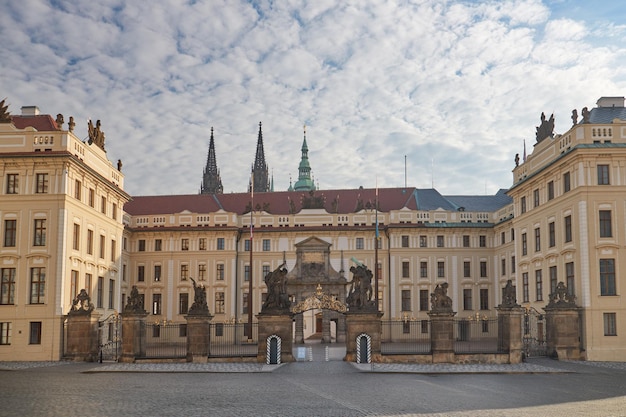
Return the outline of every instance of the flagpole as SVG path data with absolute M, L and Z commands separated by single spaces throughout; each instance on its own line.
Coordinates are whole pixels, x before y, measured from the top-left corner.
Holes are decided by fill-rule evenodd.
M 377 176 L 376 179 L 376 187 L 375 210 L 376 210 L 375 215 L 375 222 L 376 226 L 375 235 L 375 292 L 375 301 L 377 313 L 379 310 L 379 277 L 378 256 L 379 238 L 378 215 L 378 193 Z
M 251 199 L 250 222 L 250 252 L 249 281 L 248 304 L 248 340 L 251 341 L 252 339 L 252 304 L 253 296 L 252 298 L 253 284 L 252 280 L 253 276 L 253 221 L 254 199 L 254 170 L 251 177 Z

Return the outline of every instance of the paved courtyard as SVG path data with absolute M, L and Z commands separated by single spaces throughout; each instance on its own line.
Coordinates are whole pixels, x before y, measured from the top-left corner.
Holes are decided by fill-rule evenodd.
M 626 363 L 559 362 L 547 359 L 534 359 L 520 365 L 359 365 L 337 361 L 307 361 L 280 365 L 244 364 L 149 364 L 18 362 L 0 363 L 0 416 L 296 416 L 552 416 L 626 416 Z

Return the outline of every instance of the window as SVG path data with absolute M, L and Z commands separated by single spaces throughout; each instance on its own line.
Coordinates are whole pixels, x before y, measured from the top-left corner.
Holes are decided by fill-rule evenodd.
M 401 294 L 402 300 L 402 302 L 401 307 L 403 312 L 410 311 L 411 311 L 411 291 L 409 290 L 402 290 Z
M 539 194 L 539 189 L 535 189 L 533 192 L 533 197 L 534 207 L 538 207 L 540 203 Z
M 270 251 L 270 239 L 263 239 L 262 244 L 262 250 L 265 251 Z
M 402 277 L 405 278 L 409 278 L 410 276 L 410 265 L 408 261 L 403 261 L 402 264 Z
M 92 274 L 86 273 L 85 276 L 85 287 L 86 291 L 90 296 L 92 293 Z
M 106 258 L 105 257 L 105 237 L 104 235 L 100 235 L 100 252 L 99 257 L 102 259 Z
M 100 276 L 99 275 L 97 282 L 97 288 L 96 297 L 97 301 L 96 306 L 98 308 L 103 308 L 103 299 L 104 293 L 103 295 L 104 287 L 104 277 Z
M 426 248 L 427 246 L 427 236 L 422 235 L 419 237 L 420 247 L 421 248 Z
M 112 238 L 110 246 L 111 250 L 110 257 L 111 262 L 115 262 L 116 258 L 116 240 L 113 240 Z
M 487 246 L 486 241 L 486 236 L 484 235 L 480 235 L 479 238 L 479 246 L 481 247 L 485 247 Z
M 526 212 L 527 208 L 526 207 L 526 197 L 522 195 L 520 203 L 521 205 L 521 212 L 522 214 Z
M 115 296 L 114 297 L 115 291 L 114 293 L 115 285 L 115 280 L 111 279 L 109 281 L 109 289 L 108 308 L 113 310 L 114 306 L 114 302 Z
M 522 272 L 522 279 L 523 287 L 522 291 L 523 301 L 525 303 L 529 302 L 529 288 L 528 273 L 524 272 L 523 274 Z
M 158 323 L 152 325 L 152 337 L 154 338 L 158 338 L 160 337 L 161 329 L 160 325 Z
M 217 314 L 223 314 L 225 311 L 225 293 L 223 292 L 216 292 L 215 295 L 215 304 L 214 313 Z M 244 298 L 247 299 L 247 296 Z M 243 311 L 246 312 L 248 311 Z
M 528 234 L 524 233 L 522 235 L 522 254 L 523 256 L 527 255 L 527 235 Z
M 551 222 L 548 224 L 549 228 L 549 247 L 554 247 L 556 243 L 555 240 L 556 240 L 555 231 L 555 223 L 553 222 Z
M 161 272 L 162 270 L 161 265 L 155 265 L 154 268 L 154 281 L 158 282 L 161 281 Z
M 571 189 L 570 172 L 567 172 L 563 174 L 563 192 L 565 193 L 570 191 Z
M 616 325 L 616 313 L 603 313 L 604 329 L 604 335 L 607 336 L 617 336 Z
M 189 303 L 189 294 L 187 293 L 180 293 L 179 296 L 179 314 L 186 314 L 188 313 Z
M 401 238 L 401 246 L 404 248 L 408 248 L 409 246 L 409 236 L 407 235 L 402 235 Z
M 442 261 L 438 261 L 437 264 L 437 275 L 440 279 L 441 278 L 445 277 L 445 263 Z
M 251 245 L 251 240 L 249 239 L 245 239 L 244 244 L 244 251 L 250 251 Z
M 506 242 L 506 235 L 504 231 L 502 232 L 501 233 L 501 243 L 503 246 Z
M 427 278 L 428 276 L 428 269 L 427 262 L 425 261 L 421 261 L 420 264 L 420 277 L 423 278 Z
M 5 220 L 4 225 L 4 247 L 16 247 L 17 225 L 17 220 Z
M 463 309 L 466 310 L 472 310 L 472 289 L 470 288 L 468 289 L 463 289 Z
M 470 236 L 468 235 L 463 235 L 463 247 L 470 247 Z
M 610 184 L 609 171 L 609 165 L 597 165 L 597 173 L 598 185 L 608 185 Z
M 19 186 L 19 174 L 7 174 L 6 193 L 9 194 L 18 194 Z
M 107 211 L 107 203 L 106 196 L 102 196 L 101 199 L 101 212 L 106 215 Z
M 615 259 L 600 259 L 600 285 L 601 295 L 604 296 L 616 295 L 615 268 Z
M 515 239 L 515 230 L 512 228 L 511 227 L 510 233 L 511 237 L 511 241 L 514 241 Z
M 219 280 L 224 280 L 224 264 L 219 263 L 217 264 L 216 279 Z
M 565 264 L 566 274 L 566 282 L 568 293 L 568 294 L 573 295 L 575 295 L 575 280 L 574 263 L 570 262 Z
M 263 265 L 262 268 L 262 276 L 263 278 L 267 276 L 270 272 L 270 266 L 268 265 Z
M 488 310 L 489 308 L 489 293 L 488 289 L 484 288 L 480 289 L 480 310 Z
M 506 260 L 507 259 L 503 258 L 501 260 L 501 275 L 506 275 Z
M 138 251 L 142 252 L 146 250 L 146 241 L 144 239 L 140 239 L 138 242 Z
M 33 246 L 46 246 L 46 219 L 34 219 L 34 235 Z
M 244 281 L 247 282 L 250 280 L 250 267 L 249 265 L 245 265 L 244 268 Z
M 117 204 L 113 203 L 112 206 L 112 214 L 111 212 L 112 218 L 113 220 L 117 220 Z
M 11 343 L 11 338 L 12 334 L 11 327 L 12 323 L 10 322 L 0 322 L 0 345 L 10 345 Z
M 154 250 L 157 251 L 162 251 L 162 239 L 156 239 L 155 241 Z
M 200 281 L 204 281 L 206 278 L 206 264 L 199 264 L 198 267 L 198 278 Z
M 444 236 L 440 235 L 438 235 L 436 239 L 437 239 L 437 247 L 444 247 Z
M 612 237 L 612 231 L 611 210 L 599 210 L 599 219 L 600 237 Z
M 512 274 L 516 272 L 516 260 L 515 256 L 512 256 L 511 259 L 511 272 Z
M 15 289 L 16 268 L 1 268 L 0 300 L 0 304 L 5 305 L 14 305 Z
M 181 264 L 180 269 L 180 279 L 183 280 L 187 280 L 188 278 L 189 269 L 189 265 L 187 264 Z
M 73 249 L 75 250 L 79 250 L 80 248 L 80 225 L 74 223 L 73 228 Z
M 215 336 L 218 337 L 222 337 L 224 334 L 224 324 L 222 323 L 216 323 L 215 328 Z M 244 328 L 244 332 L 246 331 Z
M 36 190 L 35 192 L 39 194 L 42 193 L 48 193 L 48 174 L 44 173 L 38 173 L 40 174 L 36 174 Z
M 144 282 L 145 278 L 145 266 L 143 265 L 139 265 L 138 268 L 137 278 L 138 282 Z
M 547 200 L 550 201 L 550 200 L 554 199 L 554 183 L 553 181 L 549 181 L 547 185 Z
M 42 323 L 40 322 L 30 322 L 30 329 L 29 344 L 32 344 L 37 345 L 41 344 L 42 338 L 41 340 L 42 332 Z
M 535 241 L 535 252 L 539 252 L 541 249 L 541 243 L 540 232 L 540 228 L 536 228 L 534 229 Z
M 77 200 L 81 200 L 81 196 L 82 186 L 81 181 L 77 180 L 75 180 L 74 195 L 74 196 Z
M 89 189 L 89 206 L 93 208 L 95 205 L 95 190 L 93 189 Z
M 93 230 L 88 230 L 87 233 L 87 253 L 91 255 L 93 255 L 93 249 L 94 241 L 93 237 L 94 235 Z
M 75 270 L 71 270 L 70 289 L 70 294 L 71 300 L 75 300 L 77 296 L 78 292 L 78 276 L 79 272 Z
M 564 218 L 564 219 L 565 242 L 571 242 L 572 240 L 572 220 L 571 215 L 569 215 Z
M 470 261 L 464 261 L 463 268 L 463 275 L 466 279 L 467 278 L 471 277 L 471 265 Z
M 423 289 L 419 291 L 420 301 L 419 300 L 420 305 L 419 307 L 420 311 L 428 311 L 429 309 L 429 291 L 424 289 Z
M 249 299 L 247 291 L 242 294 L 242 312 L 243 314 L 247 314 L 248 312 Z
M 217 238 L 217 250 L 224 250 L 225 248 L 225 243 L 224 238 Z
M 362 238 L 356 238 L 356 248 L 357 250 L 361 250 L 364 249 L 364 239 Z
M 480 277 L 483 277 L 481 278 L 487 277 L 487 262 L 485 261 L 480 261 Z
M 557 284 L 557 267 L 552 265 L 549 269 L 550 289 L 550 294 L 554 294 L 556 290 Z
M 188 238 L 185 238 L 181 239 L 181 250 L 186 251 L 190 250 L 189 249 L 189 240 Z
M 30 273 L 30 304 L 44 304 L 45 288 L 45 268 L 41 267 L 32 267 Z
M 542 270 L 537 270 L 535 271 L 536 281 L 536 301 L 542 301 L 543 299 L 542 277 Z
M 161 303 L 162 299 L 161 294 L 153 294 L 152 307 L 152 314 L 155 315 L 160 315 L 161 313 Z
M 199 241 L 199 250 L 207 250 L 206 239 L 207 238 L 200 238 Z

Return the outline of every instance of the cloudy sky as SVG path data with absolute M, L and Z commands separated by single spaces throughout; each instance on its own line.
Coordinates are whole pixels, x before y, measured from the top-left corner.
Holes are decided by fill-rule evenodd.
M 127 191 L 132 195 L 197 194 L 206 160 L 211 126 L 215 131 L 217 157 L 225 192 L 245 192 L 254 158 L 259 121 L 263 122 L 265 157 L 274 177 L 275 190 L 285 190 L 296 178 L 305 123 L 313 176 L 322 189 L 370 187 L 402 187 L 406 180 L 409 187 L 430 188 L 432 184 L 443 194 L 489 194 L 511 186 L 514 155 L 522 152 L 524 139 L 530 154 L 541 112 L 556 115 L 555 134 L 570 129 L 572 108 L 593 107 L 600 96 L 626 96 L 626 9 L 620 1 L 558 0 L 467 1 L 425 0 L 275 0 L 255 1 L 221 0 L 124 1 L 120 0 L 0 0 L 0 99 L 6 97 L 12 114 L 20 114 L 20 106 L 37 105 L 44 114 L 74 116 L 78 136 L 87 138 L 87 121 L 101 119 L 109 160 L 122 159 Z

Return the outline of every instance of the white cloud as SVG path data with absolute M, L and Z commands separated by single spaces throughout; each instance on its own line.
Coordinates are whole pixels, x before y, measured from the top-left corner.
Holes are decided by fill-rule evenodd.
M 127 190 L 133 195 L 197 193 L 206 157 L 211 125 L 215 127 L 217 158 L 226 192 L 246 190 L 250 167 L 253 162 L 259 121 L 263 121 L 266 160 L 274 173 L 276 189 L 286 189 L 297 177 L 303 123 L 307 123 L 307 139 L 313 174 L 323 188 L 373 186 L 377 174 L 379 186 L 404 186 L 404 155 L 407 155 L 409 185 L 428 187 L 435 172 L 435 185 L 442 193 L 480 194 L 511 186 L 509 172 L 525 138 L 531 150 L 540 112 L 555 113 L 557 132 L 570 128 L 570 109 L 593 105 L 600 95 L 623 95 L 626 85 L 624 60 L 626 51 L 619 43 L 597 45 L 597 29 L 604 26 L 614 33 L 624 29 L 619 16 L 601 26 L 561 15 L 551 19 L 552 10 L 540 0 L 450 2 L 445 0 L 393 3 L 381 1 L 307 1 L 271 2 L 219 1 L 130 3 L 113 0 L 75 4 L 58 0 L 53 6 L 33 0 L 21 7 L 10 5 L 0 17 L 0 35 L 10 40 L 0 52 L 0 84 L 14 114 L 23 105 L 38 105 L 44 112 L 76 117 L 78 135 L 86 136 L 86 119 L 102 119 L 110 160 L 123 159 Z

